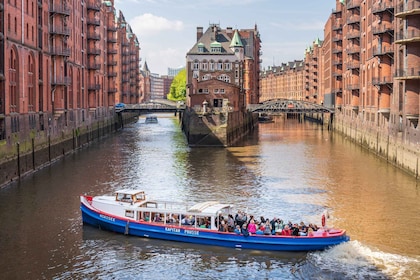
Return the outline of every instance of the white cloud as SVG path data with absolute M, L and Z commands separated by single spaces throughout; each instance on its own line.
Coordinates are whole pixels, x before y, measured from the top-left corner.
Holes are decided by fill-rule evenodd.
M 145 14 L 135 17 L 129 21 L 130 24 L 137 36 L 141 37 L 149 35 L 157 32 L 166 31 L 179 31 L 183 29 L 184 25 L 182 21 L 176 20 L 170 20 L 166 18 L 154 15 L 149 13 L 145 13 Z

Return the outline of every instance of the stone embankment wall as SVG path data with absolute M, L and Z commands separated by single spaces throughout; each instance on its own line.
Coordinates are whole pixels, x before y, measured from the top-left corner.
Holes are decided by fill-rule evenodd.
M 252 131 L 257 122 L 257 116 L 258 115 L 246 112 L 235 112 L 212 114 L 213 113 L 203 114 L 197 113 L 192 110 L 185 110 L 182 117 L 182 129 L 190 146 L 214 146 L 227 147 L 234 144 Z
M 346 120 L 348 119 L 338 117 L 333 120 L 334 131 L 347 137 L 354 142 L 374 153 L 379 157 L 414 176 L 415 178 L 419 179 L 419 167 L 420 145 L 408 140 L 410 135 L 403 135 L 402 131 L 395 135 L 391 135 L 386 126 L 370 126 L 367 124 L 357 120 Z M 409 131 L 405 134 L 416 133 L 415 131 Z
M 113 133 L 124 126 L 124 124 L 130 123 L 137 120 L 138 114 L 132 113 L 123 113 L 121 114 L 116 114 L 108 118 L 100 120 L 91 124 L 74 129 L 62 130 L 61 135 L 54 137 L 50 136 L 46 133 L 33 137 L 33 135 L 28 135 L 26 139 L 22 139 L 18 142 L 10 144 L 3 143 L 0 148 L 2 157 L 0 163 L 0 187 L 8 184 L 21 178 L 21 177 L 36 171 L 65 156 L 94 142 L 103 137 Z

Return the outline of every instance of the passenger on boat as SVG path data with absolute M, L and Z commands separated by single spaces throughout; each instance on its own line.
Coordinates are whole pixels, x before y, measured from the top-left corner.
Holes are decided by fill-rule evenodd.
M 293 224 L 292 229 L 291 227 L 292 235 L 293 236 L 299 236 L 299 228 L 298 224 L 294 223 L 296 224 Z
M 292 234 L 291 229 L 290 231 L 289 225 L 285 225 L 284 229 L 282 230 L 281 235 L 286 236 L 291 236 Z
M 264 235 L 271 235 L 272 233 L 272 229 L 271 224 L 268 218 L 265 223 Z
M 308 228 L 308 232 L 307 236 L 313 236 L 313 234 L 314 230 L 310 227 Z
M 307 229 L 308 229 L 306 225 L 305 226 L 304 222 L 301 221 L 299 227 L 299 235 L 302 236 L 307 236 Z
M 229 232 L 233 232 L 235 227 L 235 222 L 233 217 L 230 213 L 228 216 L 227 222 L 228 230 Z
M 254 219 L 252 218 L 249 223 L 247 227 L 247 228 L 249 232 L 249 233 L 254 234 L 256 233 L 257 229 Z
M 246 237 L 250 235 L 250 234 L 247 228 L 246 224 L 243 224 L 241 229 L 241 233 Z
M 236 225 L 236 229 L 235 227 L 234 231 L 236 234 L 241 234 L 241 227 L 238 225 Z
M 228 232 L 228 227 L 224 220 L 222 220 L 219 226 L 219 231 L 224 232 Z

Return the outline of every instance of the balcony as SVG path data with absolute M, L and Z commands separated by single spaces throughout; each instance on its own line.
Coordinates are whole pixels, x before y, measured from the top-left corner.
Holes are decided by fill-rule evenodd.
M 397 6 L 397 10 L 395 14 L 395 18 L 396 17 L 404 18 L 408 16 L 416 15 L 420 14 L 420 3 L 419 1 L 411 0 L 412 1 L 408 0 L 410 1 L 404 5 L 405 4 L 401 4 Z
M 51 83 L 52 86 L 66 86 L 71 84 L 71 78 L 67 76 L 63 76 L 65 77 L 53 77 Z
M 107 42 L 110 43 L 117 43 L 117 38 L 113 36 L 108 36 L 107 38 Z
M 414 67 L 416 68 L 398 69 L 397 70 L 395 76 L 396 79 L 403 80 L 411 80 L 420 79 L 420 67 Z
M 88 18 L 87 20 L 87 24 L 90 25 L 96 26 L 100 26 L 100 20 L 95 18 Z
M 354 91 L 358 91 L 360 89 L 360 85 L 358 84 L 350 84 L 348 85 L 347 85 L 346 89 L 349 90 Z
M 336 23 L 338 24 L 334 24 L 332 27 L 332 30 L 335 31 L 342 30 L 343 25 L 340 23 Z
M 116 77 L 117 76 L 117 72 L 108 72 L 108 77 Z
M 406 44 L 420 42 L 420 30 L 418 29 L 411 29 L 413 30 L 408 30 L 404 32 L 400 33 L 398 33 L 395 39 L 395 43 L 398 44 Z
M 387 46 L 385 47 L 381 47 L 373 48 L 373 56 L 382 56 L 384 55 L 393 56 L 394 52 L 393 48 L 391 46 Z
M 50 33 L 54 35 L 57 35 L 70 36 L 70 29 L 66 27 L 62 26 L 51 26 L 50 29 Z
M 361 4 L 361 0 L 348 0 L 347 3 L 346 8 L 347 6 L 347 10 L 355 9 L 359 9 Z
M 113 60 L 109 60 L 107 64 L 109 66 L 117 66 L 117 61 Z
M 333 42 L 338 42 L 342 41 L 342 35 L 338 35 L 340 36 L 334 36 L 332 39 Z
M 376 86 L 387 85 L 393 84 L 393 77 L 391 76 L 387 76 L 385 77 L 373 77 L 372 80 L 372 84 Z
M 117 92 L 117 88 L 108 88 L 108 93 L 113 93 Z
M 347 53 L 350 54 L 356 54 L 360 53 L 360 46 L 350 46 L 352 47 L 348 47 L 346 50 Z
M 351 62 L 346 64 L 346 68 L 349 70 L 359 70 L 360 68 L 360 62 Z
M 67 16 L 70 16 L 71 11 L 70 7 L 69 9 L 66 5 L 53 4 L 50 8 L 49 10 L 51 14 L 55 14 Z
M 93 2 L 95 1 L 88 1 L 86 4 L 87 10 L 92 10 L 96 12 L 99 12 L 101 7 L 100 4 L 96 3 Z
M 350 16 L 347 20 L 347 24 L 349 25 L 352 24 L 359 24 L 360 22 L 360 15 L 354 15 Z
M 109 25 L 111 26 L 107 26 L 107 31 L 112 32 L 116 32 L 117 31 L 117 27 L 113 25 Z
M 87 67 L 90 70 L 100 70 L 101 68 L 101 64 L 99 64 L 92 62 L 88 62 Z
M 88 85 L 88 90 L 91 91 L 95 91 L 100 90 L 100 84 L 94 83 Z
M 117 49 L 112 48 L 108 48 L 110 49 L 107 49 L 107 53 L 110 54 L 117 54 Z
M 69 57 L 71 53 L 71 52 L 70 48 L 58 47 L 51 47 L 50 50 L 51 55 L 54 56 L 58 56 Z
M 88 40 L 92 40 L 99 41 L 101 38 L 100 34 L 98 34 L 94 32 L 88 32 L 87 37 Z
M 360 30 L 353 30 L 349 32 L 348 32 L 346 36 L 348 40 L 349 39 L 359 39 L 361 34 Z
M 392 14 L 394 10 L 394 6 L 392 2 L 392 0 L 384 0 L 386 1 L 382 1 L 382 3 L 374 2 L 372 9 L 372 13 L 375 14 L 379 14 L 384 12 L 388 12 Z
M 392 24 L 381 24 L 381 25 L 374 27 L 373 27 L 372 31 L 374 35 L 379 35 L 387 33 L 393 36 L 394 32 L 394 28 L 393 28 Z
M 93 55 L 97 56 L 101 54 L 101 50 L 95 47 L 89 47 L 87 51 L 88 56 L 89 55 Z

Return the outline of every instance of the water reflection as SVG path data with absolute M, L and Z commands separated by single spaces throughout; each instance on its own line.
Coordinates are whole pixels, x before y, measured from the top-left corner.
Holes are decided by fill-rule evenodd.
M 118 133 L 70 156 L 0 191 L 0 250 L 6 258 L 0 258 L 0 270 L 4 279 L 35 279 L 44 278 L 67 279 L 156 279 L 164 275 L 166 279 L 219 279 L 223 278 L 264 279 L 412 279 L 420 277 L 420 245 L 417 241 L 420 231 L 416 226 L 420 221 L 419 191 L 416 180 L 337 135 L 333 135 L 312 124 L 279 119 L 274 123 L 264 124 L 241 145 L 227 149 L 197 148 L 192 149 L 186 146 L 176 118 L 160 116 L 158 124 L 151 126 L 140 122 L 127 127 Z M 78 194 L 85 193 L 94 195 L 108 193 L 123 187 L 142 188 L 152 197 L 182 201 L 191 203 L 211 199 L 234 203 L 238 208 L 256 216 L 279 217 L 288 220 L 320 223 L 320 215 L 327 208 L 330 212 L 329 225 L 347 229 L 353 241 L 323 252 L 294 253 L 243 251 L 127 237 L 81 225 Z

